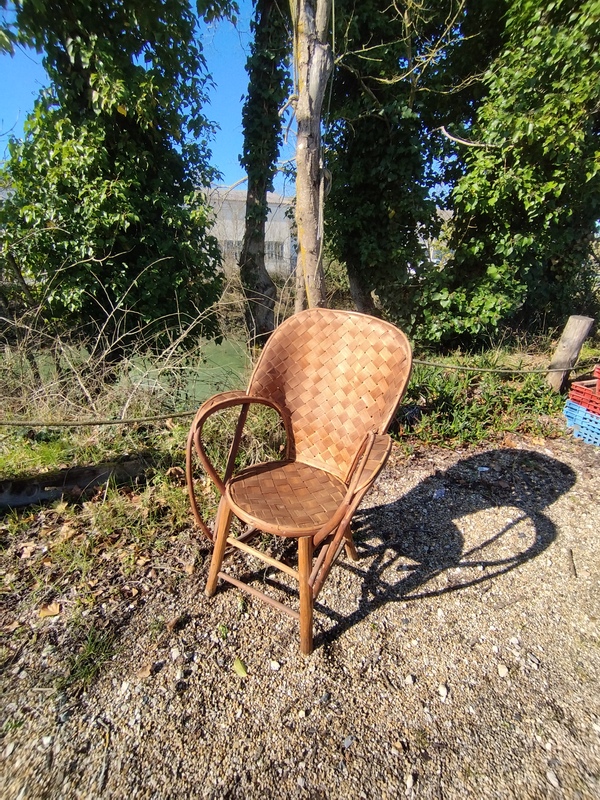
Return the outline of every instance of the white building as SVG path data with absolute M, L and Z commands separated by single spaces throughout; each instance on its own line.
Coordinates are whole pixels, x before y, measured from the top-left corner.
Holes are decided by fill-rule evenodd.
M 270 274 L 287 277 L 295 271 L 296 259 L 296 248 L 292 228 L 293 220 L 292 216 L 293 198 L 280 196 L 274 193 L 268 193 L 268 201 L 270 210 L 266 223 L 265 248 L 265 266 Z M 209 198 L 216 215 L 216 222 L 211 231 L 218 239 L 224 259 L 224 266 L 227 272 L 236 267 L 241 250 L 244 233 L 245 223 L 246 191 L 230 189 L 226 187 L 216 187 L 211 190 Z

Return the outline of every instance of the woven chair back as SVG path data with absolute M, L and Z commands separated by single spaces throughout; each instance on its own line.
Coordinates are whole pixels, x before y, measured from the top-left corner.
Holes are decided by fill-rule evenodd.
M 345 481 L 366 434 L 370 432 L 384 433 L 392 419 L 410 375 L 411 363 L 411 349 L 406 336 L 394 326 L 384 321 L 358 313 L 317 308 L 294 315 L 279 326 L 269 339 L 254 370 L 248 390 L 249 394 L 271 398 L 285 408 L 290 415 L 293 439 L 290 445 L 290 455 L 293 459 L 324 469 Z

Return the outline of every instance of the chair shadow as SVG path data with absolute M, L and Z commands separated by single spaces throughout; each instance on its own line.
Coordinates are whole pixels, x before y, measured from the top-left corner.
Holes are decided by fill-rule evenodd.
M 556 527 L 543 511 L 574 485 L 577 477 L 571 468 L 557 460 L 535 452 L 510 449 L 497 449 L 463 459 L 445 471 L 439 471 L 393 502 L 358 510 L 353 522 L 353 532 L 359 555 L 358 563 L 341 557 L 337 567 L 353 571 L 362 581 L 358 608 L 347 617 L 317 601 L 314 606 L 335 621 L 333 627 L 317 634 L 314 646 L 330 644 L 357 623 L 388 603 L 416 601 L 490 582 L 538 556 L 556 539 Z M 474 535 L 468 525 L 468 543 L 456 522 L 467 515 L 502 507 L 515 511 L 503 524 L 491 518 L 485 532 Z M 440 588 L 438 578 L 446 572 L 446 585 Z M 524 532 L 522 523 L 528 520 L 532 523 Z

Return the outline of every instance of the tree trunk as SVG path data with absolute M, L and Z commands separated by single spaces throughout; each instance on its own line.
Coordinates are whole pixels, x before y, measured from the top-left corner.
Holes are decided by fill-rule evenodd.
M 246 299 L 245 320 L 251 346 L 265 343 L 274 328 L 274 310 L 276 294 L 276 286 L 265 268 L 265 214 L 263 210 L 266 205 L 267 188 L 264 181 L 253 180 L 249 179 L 246 206 L 246 220 L 244 238 L 239 261 L 240 276 Z
M 298 84 L 298 94 L 296 110 L 297 130 L 296 165 L 297 170 L 296 189 L 296 215 L 299 250 L 297 267 L 303 277 L 306 301 L 309 307 L 326 305 L 324 276 L 322 264 L 324 183 L 321 156 L 321 117 L 323 98 L 333 64 L 331 49 L 327 41 L 332 0 L 296 0 L 297 6 L 294 21 L 296 44 L 296 64 Z
M 295 302 L 294 313 L 298 313 L 307 308 L 305 283 L 303 274 L 299 266 L 297 266 L 295 276 Z
M 29 304 L 29 310 L 35 308 L 37 304 L 12 253 L 7 250 L 5 257 L 7 262 L 11 268 L 15 277 L 25 296 Z
M 349 261 L 347 261 L 347 271 L 351 295 L 357 310 L 362 313 L 368 314 L 374 316 L 379 316 L 379 313 L 374 303 L 370 288 L 365 281 L 363 272 Z

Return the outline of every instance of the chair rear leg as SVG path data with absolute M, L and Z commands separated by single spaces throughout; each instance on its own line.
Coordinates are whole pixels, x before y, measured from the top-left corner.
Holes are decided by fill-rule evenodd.
M 344 537 L 345 551 L 348 558 L 353 561 L 358 561 L 359 557 L 354 543 L 350 526 L 348 526 L 344 533 Z
M 232 512 L 225 498 L 222 496 L 217 515 L 215 543 L 209 571 L 209 574 L 205 590 L 206 596 L 211 597 L 215 594 L 218 580 L 218 576 L 222 563 L 226 547 L 228 534 L 232 516 Z
M 313 589 L 309 582 L 312 569 L 313 551 L 313 544 L 312 537 L 303 537 L 298 540 L 298 561 L 299 583 L 300 613 L 300 648 L 302 653 L 308 655 L 313 651 Z

